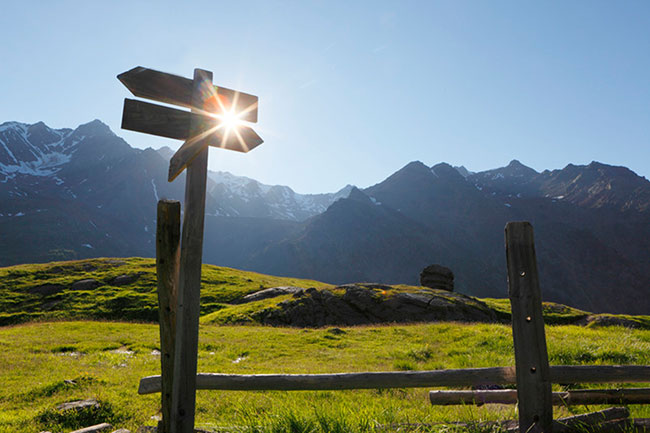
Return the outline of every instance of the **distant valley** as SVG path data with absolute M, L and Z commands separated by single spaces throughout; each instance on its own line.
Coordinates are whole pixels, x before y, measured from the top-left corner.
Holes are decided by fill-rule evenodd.
M 530 220 L 535 229 L 537 253 L 544 299 L 591 311 L 639 314 L 650 314 L 650 182 L 627 169 L 596 162 L 583 166 L 571 164 L 560 170 L 538 172 L 514 160 L 508 166 L 477 173 L 443 163 L 430 166 L 413 161 L 378 184 L 362 190 L 349 185 L 331 194 L 299 195 L 286 186 L 271 186 L 223 171 L 209 174 L 204 262 L 276 275 L 315 279 L 334 284 L 361 282 L 418 284 L 419 270 L 434 262 L 453 269 L 457 292 L 482 297 L 505 297 L 506 289 L 503 231 L 506 221 Z M 166 182 L 169 149 L 134 149 L 98 120 L 75 128 L 54 130 L 39 122 L 33 125 L 11 122 L 0 124 L 0 265 L 98 257 L 154 256 L 155 204 L 161 198 L 183 199 L 184 181 Z

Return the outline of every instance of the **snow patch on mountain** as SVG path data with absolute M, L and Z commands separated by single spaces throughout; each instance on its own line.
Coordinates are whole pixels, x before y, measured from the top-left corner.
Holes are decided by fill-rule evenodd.
M 209 178 L 214 183 L 208 192 L 220 201 L 219 214 L 223 216 L 264 216 L 273 218 L 300 221 L 323 212 L 335 201 L 348 196 L 353 186 L 349 185 L 334 193 L 324 194 L 301 194 L 297 193 L 287 186 L 277 185 L 267 185 L 245 176 L 237 176 L 227 172 L 220 171 L 218 172 L 209 172 Z
M 151 179 L 151 183 L 153 188 L 153 192 L 157 203 L 159 201 L 159 197 L 158 192 L 154 179 Z
M 4 174 L 4 179 L 0 181 L 4 183 L 18 175 L 24 175 L 41 177 L 53 175 L 59 171 L 62 166 L 70 161 L 72 152 L 68 151 L 70 147 L 65 142 L 72 132 L 71 130 L 54 130 L 40 123 L 31 126 L 17 122 L 7 122 L 0 125 L 0 174 Z M 50 140 L 54 137 L 54 141 Z

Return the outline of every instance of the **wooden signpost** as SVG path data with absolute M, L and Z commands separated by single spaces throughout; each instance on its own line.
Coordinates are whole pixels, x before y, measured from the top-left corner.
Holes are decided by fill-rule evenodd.
M 161 427 L 165 433 L 191 433 L 194 428 L 201 274 L 207 171 L 208 145 L 247 153 L 264 141 L 249 127 L 242 125 L 230 126 L 224 121 L 229 117 L 256 123 L 258 98 L 252 95 L 212 85 L 212 72 L 195 68 L 193 80 L 141 67 L 137 67 L 118 76 L 119 80 L 136 96 L 191 108 L 190 112 L 125 98 L 122 128 L 186 141 L 171 159 L 168 180 L 172 181 L 187 167 L 184 209 L 180 249 L 180 262 L 178 271 L 165 269 L 165 275 L 177 275 L 175 340 L 173 354 L 173 367 L 161 360 L 163 373 L 173 371 L 171 385 L 163 383 L 164 389 L 171 389 L 171 396 L 163 391 L 163 420 Z M 161 332 L 174 321 L 165 319 L 161 313 Z M 160 239 L 162 243 L 174 243 Z

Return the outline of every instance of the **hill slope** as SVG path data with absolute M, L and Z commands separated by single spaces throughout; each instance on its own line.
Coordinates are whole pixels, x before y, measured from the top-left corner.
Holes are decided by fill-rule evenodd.
M 360 283 L 335 286 L 311 280 L 277 277 L 204 264 L 202 275 L 201 314 L 203 324 L 250 324 L 255 323 L 279 326 L 313 327 L 389 323 L 458 321 L 467 322 L 508 323 L 510 319 L 508 300 L 487 299 L 483 300 L 445 291 L 413 286 Z M 157 305 L 155 263 L 154 259 L 132 258 L 111 258 L 6 267 L 0 270 L 0 326 L 38 320 L 64 319 L 69 320 L 85 319 L 128 320 L 156 322 L 158 318 Z M 640 328 L 650 328 L 650 316 L 635 316 L 596 315 L 549 302 L 545 306 L 546 323 L 578 324 L 592 326 L 614 324 Z

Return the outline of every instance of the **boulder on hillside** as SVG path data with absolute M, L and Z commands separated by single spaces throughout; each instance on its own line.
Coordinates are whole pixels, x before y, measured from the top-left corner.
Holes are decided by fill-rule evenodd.
M 117 276 L 111 280 L 110 279 L 110 284 L 116 286 L 120 286 L 130 284 L 136 281 L 140 278 L 140 273 L 135 273 L 137 274 L 125 274 Z
M 62 291 L 66 287 L 60 284 L 49 284 L 48 283 L 35 286 L 31 287 L 27 289 L 27 292 L 33 294 L 37 294 L 46 296 L 54 294 Z
M 95 399 L 87 399 L 85 400 L 77 400 L 63 403 L 58 405 L 56 408 L 58 411 L 62 411 L 73 410 L 78 411 L 89 408 L 100 408 L 100 403 Z
M 102 284 L 100 282 L 94 279 L 85 279 L 77 281 L 71 285 L 71 289 L 74 290 L 90 290 L 98 287 Z
M 291 286 L 280 286 L 278 287 L 268 288 L 247 295 L 243 297 L 242 302 L 250 302 L 262 300 L 284 295 L 290 294 L 294 295 L 305 291 L 305 289 L 299 287 Z
M 423 269 L 420 275 L 420 285 L 426 287 L 444 290 L 452 292 L 454 289 L 454 275 L 450 268 L 435 264 L 433 264 Z
M 596 314 L 594 315 L 590 315 L 578 321 L 577 324 L 590 327 L 620 326 L 635 329 L 648 329 L 648 323 L 641 318 L 632 316 L 618 316 L 607 314 Z

